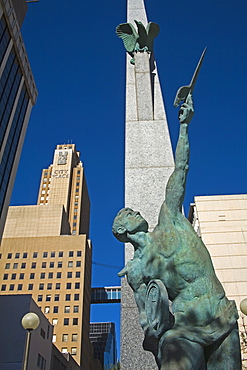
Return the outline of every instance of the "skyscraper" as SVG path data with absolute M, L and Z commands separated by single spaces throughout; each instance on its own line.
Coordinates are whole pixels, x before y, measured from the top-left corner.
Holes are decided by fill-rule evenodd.
M 111 322 L 100 322 L 98 323 L 90 323 L 90 339 L 94 349 L 94 357 L 99 359 L 101 363 L 104 370 L 112 370 L 117 364 L 116 340 L 115 324 Z
M 0 0 L 0 99 L 0 198 L 0 239 L 1 239 L 17 169 L 21 152 L 32 107 L 36 103 L 37 91 L 21 34 L 20 29 L 23 20 L 27 9 L 26 0 Z
M 84 370 L 93 369 L 93 351 L 89 339 L 90 303 L 91 273 L 91 244 L 88 238 L 90 204 L 82 162 L 74 144 L 68 145 L 58 145 L 55 151 L 53 162 L 48 169 L 44 169 L 42 173 L 37 205 L 10 207 L 3 236 L 1 248 L 0 277 L 0 286 L 1 294 L 30 294 L 40 307 L 54 327 L 53 341 L 60 351 L 71 353 Z

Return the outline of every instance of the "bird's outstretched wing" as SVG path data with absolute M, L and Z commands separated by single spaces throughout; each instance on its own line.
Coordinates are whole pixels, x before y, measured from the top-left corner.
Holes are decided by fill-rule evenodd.
M 135 48 L 136 42 L 138 38 L 138 34 L 135 29 L 133 25 L 130 23 L 125 23 L 118 25 L 116 28 L 116 32 L 117 36 L 121 38 L 123 40 L 124 46 L 128 53 L 129 52 L 133 52 Z
M 146 28 L 147 34 L 147 46 L 149 51 L 152 51 L 153 49 L 153 42 L 155 37 L 159 34 L 160 28 L 158 24 L 151 22 L 149 22 Z

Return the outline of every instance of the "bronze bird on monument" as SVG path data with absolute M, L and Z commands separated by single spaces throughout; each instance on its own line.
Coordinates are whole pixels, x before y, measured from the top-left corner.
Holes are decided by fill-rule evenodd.
M 158 34 L 160 29 L 158 24 L 151 22 L 149 22 L 146 29 L 142 22 L 135 20 L 134 21 L 137 27 L 137 32 L 134 26 L 130 23 L 123 23 L 117 26 L 116 29 L 117 36 L 123 40 L 124 46 L 126 50 L 132 58 L 130 62 L 133 64 L 135 63 L 134 58 L 134 53 L 140 51 L 138 52 L 142 52 L 146 51 L 149 53 L 151 53 L 153 49 L 153 43 L 154 39 Z

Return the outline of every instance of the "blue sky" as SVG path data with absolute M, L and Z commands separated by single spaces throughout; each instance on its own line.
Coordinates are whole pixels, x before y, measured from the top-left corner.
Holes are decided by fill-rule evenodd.
M 51 164 L 55 145 L 71 141 L 76 144 L 84 164 L 91 202 L 91 224 L 90 237 L 93 243 L 93 262 L 123 267 L 123 247 L 111 234 L 112 221 L 117 211 L 124 206 L 124 116 L 125 94 L 125 52 L 121 41 L 115 36 L 115 26 L 126 21 L 126 0 L 41 0 L 37 3 L 31 3 L 22 29 L 23 36 L 39 94 L 36 105 L 33 109 L 26 137 L 13 193 L 11 205 L 36 204 L 41 170 Z M 172 106 L 177 89 L 184 84 L 188 84 L 204 47 L 208 48 L 194 93 L 195 114 L 190 128 L 191 160 L 184 207 L 186 212 L 195 195 L 231 194 L 246 193 L 247 172 L 246 168 L 247 148 L 246 101 L 247 29 L 246 24 L 247 0 L 196 0 L 183 1 L 179 0 L 146 0 L 148 19 L 160 25 L 161 31 L 155 42 L 154 48 L 166 109 L 172 142 L 175 148 L 178 131 L 177 110 Z M 93 265 L 92 286 L 111 286 L 120 284 L 116 269 Z M 119 304 L 93 306 L 91 321 L 115 321 L 119 337 Z

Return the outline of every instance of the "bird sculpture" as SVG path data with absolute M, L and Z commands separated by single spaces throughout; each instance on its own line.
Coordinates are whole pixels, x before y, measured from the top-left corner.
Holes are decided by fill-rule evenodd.
M 151 53 L 153 49 L 153 43 L 154 39 L 158 34 L 160 29 L 158 24 L 151 22 L 149 22 L 146 29 L 142 22 L 134 20 L 137 27 L 137 32 L 134 26 L 130 23 L 124 23 L 117 26 L 116 29 L 117 36 L 123 40 L 124 46 L 126 50 L 131 56 L 132 58 L 130 62 L 133 64 L 135 63 L 134 58 L 134 53 L 140 51 L 138 52 L 142 52 L 146 51 Z

